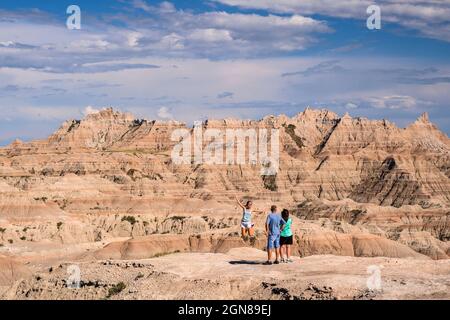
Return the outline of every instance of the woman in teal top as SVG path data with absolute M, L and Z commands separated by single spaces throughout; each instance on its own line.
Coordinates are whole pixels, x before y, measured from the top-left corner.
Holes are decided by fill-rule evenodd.
M 289 263 L 290 262 L 294 262 L 290 259 L 291 251 L 291 246 L 293 243 L 293 234 L 291 228 L 292 223 L 292 219 L 289 216 L 289 212 L 287 209 L 283 209 L 281 214 L 283 219 L 285 223 L 284 227 L 281 232 L 280 236 L 281 254 L 281 262 Z

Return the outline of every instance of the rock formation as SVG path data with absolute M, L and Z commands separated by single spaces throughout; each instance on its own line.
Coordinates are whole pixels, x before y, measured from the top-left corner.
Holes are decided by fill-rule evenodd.
M 245 247 L 263 250 L 265 242 L 263 233 L 265 213 L 271 204 L 290 209 L 294 216 L 295 243 L 294 253 L 301 257 L 316 255 L 340 255 L 359 259 L 363 257 L 388 257 L 392 259 L 443 260 L 450 258 L 450 140 L 424 114 L 414 123 L 403 129 L 386 120 L 354 118 L 347 114 L 342 117 L 328 110 L 307 109 L 291 118 L 284 115 L 266 117 L 258 121 L 231 119 L 203 121 L 200 131 L 215 129 L 222 132 L 228 129 L 278 129 L 280 141 L 279 169 L 276 175 L 261 175 L 261 166 L 255 163 L 235 164 L 213 164 L 192 162 L 176 164 L 171 155 L 178 140 L 172 138 L 173 130 L 182 129 L 193 135 L 194 129 L 179 122 L 136 119 L 131 115 L 108 108 L 88 115 L 83 120 L 68 120 L 47 139 L 28 142 L 16 141 L 0 150 L 0 251 L 3 261 L 15 261 L 5 271 L 15 267 L 24 278 L 46 265 L 71 259 L 87 262 L 109 259 L 147 259 L 177 252 L 187 254 L 225 253 L 234 248 Z M 240 211 L 235 203 L 234 195 L 253 200 L 255 207 L 256 239 L 250 243 L 239 238 Z M 7 272 L 0 274 L 1 285 L 11 285 L 16 279 Z M 265 297 L 266 289 L 255 289 L 255 296 Z M 20 266 L 29 263 L 30 273 Z

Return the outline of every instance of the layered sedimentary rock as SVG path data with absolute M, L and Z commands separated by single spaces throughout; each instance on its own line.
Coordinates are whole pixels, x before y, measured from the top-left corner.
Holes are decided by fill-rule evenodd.
M 108 108 L 88 115 L 83 120 L 68 120 L 49 139 L 27 142 L 17 141 L 0 150 L 0 252 L 24 252 L 50 246 L 108 243 L 119 238 L 151 237 L 161 234 L 183 234 L 189 243 L 188 248 L 195 251 L 189 241 L 204 233 L 221 230 L 219 234 L 208 238 L 208 251 L 218 251 L 216 240 L 224 238 L 227 248 L 242 245 L 232 234 L 239 231 L 240 210 L 233 201 L 235 195 L 252 199 L 256 207 L 255 225 L 262 233 L 265 213 L 271 204 L 290 209 L 299 218 L 322 224 L 319 229 L 298 227 L 297 253 L 301 255 L 330 254 L 365 256 L 381 255 L 397 257 L 426 255 L 434 259 L 448 259 L 450 232 L 450 140 L 424 114 L 414 123 L 403 129 L 386 120 L 372 120 L 338 115 L 330 111 L 308 109 L 294 116 L 268 116 L 260 120 L 210 119 L 193 128 L 179 122 L 136 119 L 131 115 Z M 220 164 L 199 161 L 193 156 L 183 163 L 175 163 L 172 153 L 180 138 L 172 135 L 176 129 L 193 136 L 198 129 L 203 134 L 209 129 L 224 133 L 228 130 L 279 130 L 279 168 L 275 175 L 261 174 L 261 163 L 226 161 Z M 216 142 L 216 150 L 226 150 L 227 139 Z M 201 140 L 200 144 L 205 150 L 212 141 Z M 241 151 L 248 158 L 249 147 L 247 143 Z M 239 151 L 239 144 L 232 144 L 232 151 Z

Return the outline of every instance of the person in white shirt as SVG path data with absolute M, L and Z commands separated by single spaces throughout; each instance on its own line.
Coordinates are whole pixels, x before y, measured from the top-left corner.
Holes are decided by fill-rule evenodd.
M 253 237 L 254 237 L 254 225 L 252 222 L 252 213 L 251 209 L 253 204 L 252 201 L 247 201 L 245 205 L 239 200 L 236 195 L 236 200 L 238 204 L 243 210 L 243 215 L 241 221 L 241 234 L 244 239 L 248 239 L 248 236 Z

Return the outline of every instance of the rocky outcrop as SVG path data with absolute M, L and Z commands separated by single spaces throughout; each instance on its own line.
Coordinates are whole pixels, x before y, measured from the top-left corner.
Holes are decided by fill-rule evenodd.
M 30 253 L 41 248 L 91 245 L 96 248 L 102 243 L 128 241 L 131 246 L 130 257 L 139 257 L 135 253 L 142 249 L 146 256 L 178 250 L 218 252 L 244 245 L 234 233 L 239 232 L 240 210 L 235 204 L 234 195 L 254 200 L 257 214 L 254 219 L 258 230 L 263 230 L 265 213 L 273 202 L 280 208 L 289 208 L 298 218 L 309 221 L 299 224 L 296 252 L 301 255 L 328 254 L 359 256 L 385 255 L 395 257 L 426 255 L 434 259 L 448 259 L 450 234 L 450 141 L 424 114 L 414 123 L 403 129 L 386 120 L 371 120 L 364 118 L 353 118 L 347 114 L 342 117 L 328 110 L 307 109 L 292 117 L 284 115 L 264 117 L 260 120 L 225 119 L 219 120 L 210 119 L 200 124 L 200 130 L 215 129 L 223 132 L 229 129 L 278 129 L 280 140 L 279 170 L 275 176 L 261 175 L 261 166 L 253 163 L 227 164 L 188 163 L 176 164 L 170 155 L 176 142 L 171 139 L 173 131 L 180 128 L 191 134 L 194 129 L 178 122 L 136 119 L 131 115 L 108 108 L 91 114 L 80 120 L 69 120 L 47 139 L 28 142 L 16 141 L 0 150 L 0 252 Z M 181 237 L 178 249 L 160 239 L 159 235 Z M 263 237 L 253 245 L 263 247 Z M 151 241 L 136 240 L 148 236 Z M 204 148 L 209 141 L 202 141 Z

